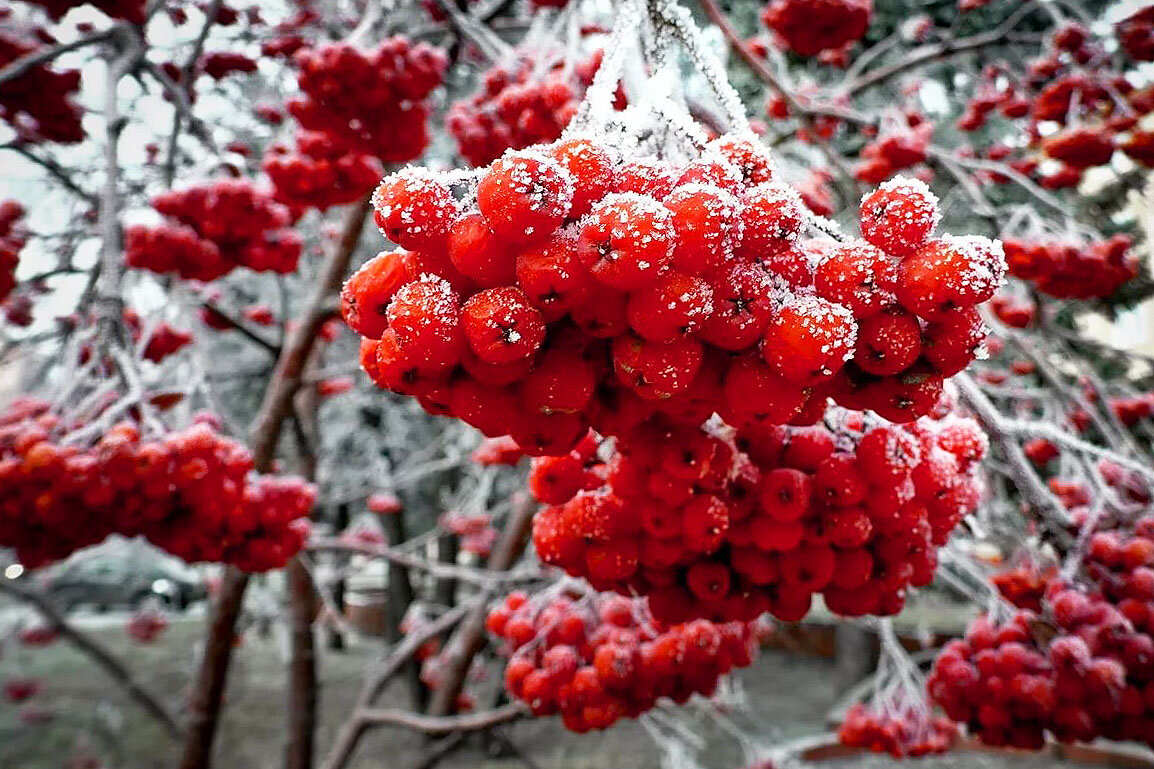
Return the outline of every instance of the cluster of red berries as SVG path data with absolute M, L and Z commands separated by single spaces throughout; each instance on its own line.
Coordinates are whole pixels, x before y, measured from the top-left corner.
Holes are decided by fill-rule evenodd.
M 73 8 L 85 5 L 90 5 L 112 19 L 123 19 L 137 25 L 142 25 L 145 21 L 145 2 L 141 0 L 29 0 L 35 5 L 42 8 L 53 21 L 59 21 Z
M 19 141 L 26 144 L 48 142 L 69 144 L 81 142 L 85 136 L 81 120 L 82 110 L 71 98 L 80 88 L 80 70 L 56 70 L 45 64 L 39 64 L 0 85 L 0 119 L 9 125 Z M 46 45 L 52 45 L 56 40 L 43 29 L 18 30 L 15 20 L 11 18 L 12 8 L 0 8 L 0 67 L 4 67 Z
M 559 596 L 534 601 L 518 591 L 490 611 L 486 627 L 506 642 L 511 656 L 504 673 L 507 693 L 527 704 L 535 715 L 560 714 L 565 727 L 578 733 L 607 728 L 622 718 L 634 718 L 649 710 L 663 697 L 682 704 L 694 694 L 712 695 L 720 678 L 732 669 L 750 665 L 757 654 L 751 625 L 739 622 L 716 624 L 702 620 L 660 629 L 649 614 L 644 600 L 612 595 Z
M 1037 315 L 1037 307 L 1033 300 L 1028 297 L 1008 294 L 1001 294 L 994 296 L 990 303 L 990 307 L 994 315 L 1003 323 L 1012 328 L 1023 329 L 1031 326 Z
M 933 124 L 924 119 L 920 113 L 911 112 L 904 121 L 905 125 L 891 132 L 884 133 L 864 146 L 860 152 L 861 162 L 855 170 L 855 177 L 869 184 L 880 184 L 898 172 L 924 162 L 933 132 Z
M 178 329 L 163 321 L 147 328 L 149 335 L 141 354 L 144 359 L 158 363 L 192 343 L 194 336 L 189 332 Z M 145 330 L 143 323 L 138 313 L 131 309 L 126 309 L 123 314 L 124 323 L 132 340 L 138 344 Z
M 25 213 L 23 207 L 15 200 L 2 200 L 0 204 L 0 302 L 4 301 L 16 286 L 15 272 L 18 265 L 20 254 L 26 243 L 26 236 L 21 223 Z
M 596 588 L 648 596 L 653 615 L 667 624 L 700 618 L 749 621 L 767 611 L 785 621 L 798 621 L 808 613 L 814 596 L 821 593 L 830 611 L 847 616 L 896 614 L 904 605 L 907 587 L 928 585 L 936 568 L 937 548 L 945 543 L 960 520 L 975 509 L 982 490 L 975 470 L 986 450 L 985 436 L 972 420 L 958 417 L 868 428 L 860 413 L 830 412 L 844 423 L 836 433 L 823 426 L 799 427 L 764 425 L 736 431 L 668 426 L 651 421 L 618 438 L 605 461 L 599 460 L 596 436 L 587 436 L 569 456 L 534 459 L 529 488 L 546 506 L 534 518 L 533 539 L 540 559 L 588 580 Z
M 611 436 L 623 420 L 636 422 L 652 412 L 713 414 L 739 403 L 736 427 L 749 420 L 784 422 L 823 409 L 828 395 L 851 409 L 873 409 L 890 421 L 910 421 L 929 412 L 941 395 L 944 379 L 963 369 L 979 352 L 986 332 L 975 306 L 992 297 L 1005 269 L 999 243 L 978 237 L 929 238 L 937 219 L 936 197 L 920 182 L 895 178 L 865 197 L 860 208 L 864 240 L 798 242 L 808 217 L 795 191 L 774 181 L 769 157 L 756 139 L 725 135 L 711 143 L 702 157 L 683 167 L 658 159 L 620 161 L 603 145 L 584 137 L 526 151 L 510 151 L 478 175 L 475 211 L 457 202 L 450 177 L 411 167 L 386 178 L 374 195 L 375 218 L 385 236 L 403 248 L 369 260 L 346 284 L 342 295 L 345 321 L 364 338 L 361 353 L 363 367 L 382 388 L 417 396 L 428 411 L 460 418 L 490 436 L 510 434 L 528 454 L 564 455 L 591 426 Z
M 133 613 L 126 622 L 125 627 L 126 633 L 131 640 L 137 643 L 148 644 L 155 642 L 164 632 L 168 627 L 169 623 L 164 614 L 154 609 L 144 609 Z
M 228 51 L 211 51 L 203 54 L 197 62 L 197 68 L 213 79 L 219 81 L 234 73 L 253 73 L 258 69 L 256 60 L 240 52 Z
M 868 29 L 873 9 L 872 0 L 772 0 L 762 13 L 761 17 L 764 24 L 778 36 L 789 50 L 801 56 L 812 56 L 823 52 L 839 49 L 863 37 Z
M 424 99 L 441 84 L 449 61 L 443 51 L 423 43 L 414 43 L 401 35 L 383 41 L 374 50 L 366 51 L 343 41 L 299 50 L 293 58 L 298 68 L 298 84 L 303 96 L 289 100 L 289 111 L 305 129 L 330 134 L 341 145 L 391 163 L 411 160 L 419 156 L 428 143 L 427 117 L 429 111 Z
M 1036 590 L 1028 591 L 1024 605 L 1040 605 L 1040 610 L 1024 609 L 999 626 L 983 616 L 970 627 L 964 640 L 950 643 L 939 657 L 928 685 L 931 695 L 954 721 L 965 723 L 984 743 L 1036 749 L 1042 747 L 1047 731 L 1061 742 L 1085 742 L 1101 737 L 1118 740 L 1135 740 L 1154 746 L 1154 518 L 1139 519 L 1131 530 L 1098 532 L 1091 537 L 1080 574 L 1070 581 L 1054 575 L 1045 583 L 1040 600 Z
M 1147 6 L 1130 16 L 1118 22 L 1115 29 L 1120 44 L 1130 58 L 1136 61 L 1154 61 L 1154 7 Z
M 283 566 L 302 546 L 315 493 L 311 485 L 297 478 L 252 475 L 253 460 L 246 447 L 219 434 L 205 420 L 159 438 L 142 440 L 138 427 L 125 421 L 108 430 L 92 446 L 73 444 L 57 436 L 65 427 L 45 402 L 23 399 L 15 401 L 0 418 L 0 546 L 14 548 L 22 563 L 32 568 L 65 557 L 77 549 L 98 543 L 110 535 L 139 536 L 185 560 L 229 563 L 247 571 L 264 571 Z
M 175 273 L 185 279 L 209 281 L 222 277 L 237 267 L 246 267 L 255 271 L 291 272 L 295 270 L 302 250 L 302 239 L 290 227 L 292 212 L 249 181 L 240 179 L 223 179 L 183 189 L 163 192 L 152 199 L 153 208 L 170 220 L 158 226 L 134 225 L 126 230 L 126 260 L 130 266 L 158 273 Z
M 838 732 L 839 741 L 846 746 L 869 749 L 874 752 L 887 753 L 897 758 L 922 756 L 947 752 L 958 737 L 958 727 L 948 719 L 913 708 L 888 712 L 857 703 L 847 711 Z
M 296 134 L 296 150 L 282 144 L 274 145 L 265 155 L 262 166 L 272 183 L 276 200 L 295 209 L 316 208 L 323 211 L 332 206 L 354 202 L 369 192 L 381 178 L 381 166 L 373 156 L 354 151 L 343 145 L 332 134 L 310 131 L 301 131 Z
M 488 164 L 509 149 L 520 149 L 557 140 L 575 113 L 578 102 L 599 66 L 601 56 L 600 52 L 588 61 L 571 68 L 562 62 L 541 73 L 539 61 L 523 56 L 512 66 L 497 65 L 484 74 L 481 89 L 471 97 L 454 103 L 447 113 L 446 126 L 457 143 L 460 154 L 471 164 L 477 166 Z
M 1003 242 L 1009 272 L 1016 277 L 1033 283 L 1040 291 L 1057 298 L 1084 299 L 1108 297 L 1124 284 L 1137 277 L 1139 269 L 1138 259 L 1130 250 L 1132 239 L 1125 235 L 1116 235 L 1104 240 L 1085 243 L 1055 238 L 1030 239 L 1020 238 L 1008 238 Z

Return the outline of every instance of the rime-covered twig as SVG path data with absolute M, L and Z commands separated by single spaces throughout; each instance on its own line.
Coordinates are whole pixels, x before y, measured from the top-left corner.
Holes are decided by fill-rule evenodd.
M 539 570 L 496 572 L 431 561 L 410 554 L 393 546 L 344 541 L 336 538 L 314 538 L 307 543 L 307 549 L 314 552 L 339 552 L 362 555 L 378 558 L 429 574 L 437 578 L 458 580 L 481 586 L 490 586 L 538 580 L 544 576 Z
M 98 205 L 99 197 L 80 187 L 72 178 L 71 174 L 62 166 L 51 158 L 42 157 L 34 153 L 21 143 L 17 142 L 12 142 L 1 146 L 0 149 L 6 149 L 16 152 L 27 160 L 41 167 L 65 188 L 90 205 L 94 207 Z
M 1037 0 L 1026 0 L 1005 21 L 988 31 L 964 38 L 948 38 L 939 42 L 920 46 L 899 60 L 875 68 L 848 82 L 843 90 L 847 95 L 851 95 L 917 67 L 944 60 L 957 55 L 1008 42 L 1012 32 L 1022 21 L 1041 4 Z
M 334 742 L 322 764 L 322 769 L 343 769 L 352 755 L 367 725 L 361 717 L 363 711 L 370 709 L 387 682 L 406 664 L 424 643 L 452 628 L 464 618 L 474 607 L 474 602 L 470 601 L 461 604 L 430 622 L 408 633 L 402 642 L 393 648 L 386 659 L 365 678 L 353 710 L 341 726 Z
M 990 441 L 1000 447 L 1010 464 L 1010 472 L 1018 490 L 1046 521 L 1054 523 L 1062 532 L 1069 525 L 1070 517 L 1065 508 L 1037 474 L 1018 442 L 1018 435 L 1008 427 L 1008 420 L 1002 415 L 969 375 L 964 372 L 955 376 L 953 380 L 963 401 L 970 409 L 989 437 Z

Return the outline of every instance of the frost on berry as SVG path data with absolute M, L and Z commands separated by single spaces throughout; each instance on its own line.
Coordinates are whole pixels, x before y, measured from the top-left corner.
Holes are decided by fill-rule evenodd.
M 692 158 L 622 157 L 595 134 L 579 136 L 505 153 L 487 167 L 461 175 L 408 168 L 384 180 L 374 196 L 378 224 L 402 249 L 368 262 L 345 286 L 343 309 L 349 325 L 376 344 L 361 345 L 365 370 L 383 387 L 414 396 L 432 413 L 454 415 L 491 436 L 510 435 L 529 454 L 565 453 L 589 426 L 614 437 L 656 418 L 697 426 L 717 415 L 741 425 L 817 424 L 831 402 L 908 424 L 937 407 L 946 380 L 982 354 L 985 332 L 975 308 L 991 297 L 1004 271 L 1001 244 L 977 237 L 932 236 L 937 217 L 934 195 L 920 182 L 895 178 L 862 201 L 863 241 L 801 237 L 813 218 L 797 190 L 775 179 L 769 154 L 752 135 L 723 135 Z M 791 541 L 797 531 L 760 531 L 763 541 Z M 597 563 L 607 571 L 624 560 L 601 552 Z M 698 569 L 697 586 L 718 584 Z M 789 609 L 804 612 L 800 595 Z
M 921 180 L 899 176 L 885 182 L 862 199 L 860 210 L 862 235 L 867 241 L 890 254 L 904 256 L 916 250 L 927 239 L 939 222 L 940 216 L 937 198 Z
M 511 242 L 528 243 L 544 241 L 570 214 L 576 185 L 570 171 L 555 160 L 542 153 L 525 150 L 507 152 L 491 165 L 478 184 L 477 191 L 478 206 L 492 230 Z

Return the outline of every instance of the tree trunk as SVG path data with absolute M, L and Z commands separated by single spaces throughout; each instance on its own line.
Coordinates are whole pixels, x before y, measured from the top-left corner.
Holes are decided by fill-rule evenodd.
M 386 637 L 390 644 L 400 641 L 401 636 L 400 625 L 415 597 L 408 569 L 400 564 L 387 563 L 386 572 L 388 581 L 386 595 Z M 428 692 L 420 678 L 420 669 L 416 659 L 410 659 L 405 664 L 402 671 L 408 687 L 412 707 L 417 712 L 422 712 L 427 704 Z M 398 546 L 407 539 L 404 518 L 404 509 L 395 514 L 382 516 L 382 523 L 389 545 Z

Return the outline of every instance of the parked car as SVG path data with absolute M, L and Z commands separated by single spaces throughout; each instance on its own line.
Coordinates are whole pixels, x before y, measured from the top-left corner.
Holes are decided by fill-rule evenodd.
M 117 542 L 80 552 L 61 564 L 49 568 L 37 575 L 46 591 L 63 610 L 69 611 L 81 605 L 93 605 L 100 611 L 116 606 L 137 607 L 159 605 L 174 609 L 182 609 L 207 597 L 207 588 L 200 574 L 193 568 L 142 543 L 134 542 Z

